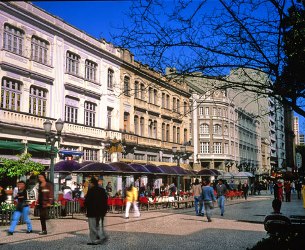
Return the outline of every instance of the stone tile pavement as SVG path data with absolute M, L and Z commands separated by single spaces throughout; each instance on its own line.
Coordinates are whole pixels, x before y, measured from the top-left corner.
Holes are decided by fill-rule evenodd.
M 225 215 L 221 218 L 219 208 L 214 208 L 213 222 L 209 223 L 205 217 L 195 216 L 194 209 L 165 209 L 159 210 L 143 211 L 140 218 L 133 218 L 132 216 L 127 220 L 123 218 L 123 214 L 116 214 L 108 213 L 105 222 L 105 228 L 110 240 L 102 245 L 94 246 L 88 246 L 88 225 L 85 216 L 81 215 L 73 219 L 69 218 L 52 220 L 48 221 L 48 235 L 41 236 L 37 234 L 40 230 L 40 222 L 36 219 L 32 220 L 34 232 L 31 234 L 26 234 L 26 225 L 18 225 L 13 236 L 7 236 L 6 231 L 9 227 L 0 227 L 0 249 L 6 250 L 23 249 L 42 249 L 44 250 L 51 249 L 144 249 L 148 250 L 153 249 L 200 249 L 213 250 L 222 249 L 231 250 L 245 249 L 252 246 L 266 235 L 262 222 L 265 216 L 271 212 L 271 206 L 272 196 L 264 194 L 251 197 L 246 201 L 243 199 L 236 199 L 227 201 Z M 302 206 L 302 202 L 294 197 L 291 203 L 283 203 L 282 208 L 283 213 L 289 215 L 305 215 L 305 210 Z

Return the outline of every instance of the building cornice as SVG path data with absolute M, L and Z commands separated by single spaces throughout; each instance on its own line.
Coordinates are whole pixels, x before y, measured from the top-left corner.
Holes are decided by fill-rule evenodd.
M 0 65 L 1 69 L 5 70 L 21 75 L 25 77 L 30 77 L 28 78 L 34 79 L 53 85 L 53 83 L 55 79 L 51 77 L 40 74 L 36 72 L 25 69 L 12 64 L 6 62 L 2 62 Z
M 102 95 L 97 93 L 84 88 L 79 87 L 69 83 L 65 83 L 64 85 L 66 90 L 70 90 L 75 92 L 81 94 L 92 97 L 96 99 L 100 100 L 100 99 Z

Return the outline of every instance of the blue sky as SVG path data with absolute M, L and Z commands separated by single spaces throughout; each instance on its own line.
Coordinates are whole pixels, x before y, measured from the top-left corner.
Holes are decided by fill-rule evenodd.
M 110 33 L 116 32 L 118 27 L 122 22 L 126 20 L 123 13 L 132 5 L 132 1 L 44 1 L 42 2 L 36 1 L 31 3 L 35 5 L 54 15 L 59 17 L 68 23 L 96 38 L 103 38 L 108 41 L 110 41 Z
M 132 4 L 132 1 L 117 1 L 53 1 L 33 2 L 33 4 L 54 15 L 59 17 L 68 23 L 96 38 L 103 38 L 108 41 L 111 41 L 111 33 L 116 33 L 118 28 L 122 22 L 128 22 L 124 14 Z M 305 118 L 299 116 L 300 131 L 304 134 L 305 132 Z

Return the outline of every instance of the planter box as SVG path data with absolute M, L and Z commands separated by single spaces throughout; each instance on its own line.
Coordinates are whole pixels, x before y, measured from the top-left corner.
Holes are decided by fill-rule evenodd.
M 0 210 L 0 225 L 2 226 L 9 225 L 10 223 L 10 222 L 13 212 L 9 210 Z
M 57 207 L 52 207 L 48 208 L 48 218 L 50 219 L 54 219 L 62 217 L 62 207 L 60 206 L 55 206 Z M 40 214 L 39 208 L 35 207 L 34 210 L 34 216 L 39 218 Z
M 15 211 L 7 210 L 0 210 L 0 226 L 3 226 L 10 225 L 11 219 L 14 212 Z M 24 224 L 23 218 L 21 215 L 19 222 L 19 224 Z

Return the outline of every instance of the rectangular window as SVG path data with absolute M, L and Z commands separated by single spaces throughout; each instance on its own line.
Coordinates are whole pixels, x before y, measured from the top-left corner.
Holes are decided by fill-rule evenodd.
M 79 69 L 80 57 L 77 55 L 68 51 L 67 53 L 66 60 L 66 72 L 71 74 L 78 75 L 79 75 Z
M 181 128 L 177 127 L 177 143 L 180 143 L 180 129 Z
M 162 141 L 165 141 L 166 139 L 165 125 L 166 124 L 162 123 Z
M 139 120 L 138 116 L 135 116 L 134 119 L 134 133 L 137 135 L 139 135 Z
M 84 110 L 85 114 L 84 114 L 85 116 L 85 125 L 93 127 L 95 126 L 95 122 L 96 108 L 96 104 L 89 102 L 85 102 L 85 107 L 84 105 L 85 112 Z
M 157 156 L 153 155 L 147 155 L 147 160 L 150 161 L 157 161 Z
M 144 136 L 144 119 L 142 116 L 140 119 L 140 135 L 143 136 Z
M 221 142 L 215 142 L 217 143 L 213 143 L 213 153 L 216 154 L 221 154 L 222 152 L 222 146 Z
M 165 93 L 162 93 L 162 108 L 165 108 Z
M 23 53 L 23 46 L 24 32 L 21 30 L 15 27 L 9 25 L 5 25 L 4 27 L 3 40 L 3 47 L 4 49 L 19 55 L 22 55 Z
M 141 84 L 141 98 L 144 102 L 145 98 L 145 88 L 144 84 Z
M 166 108 L 169 109 L 170 109 L 170 96 L 168 95 L 166 95 Z
M 68 122 L 73 123 L 77 123 L 78 117 L 78 111 L 79 101 L 73 98 L 67 97 L 65 99 L 65 121 Z
M 114 71 L 112 69 L 108 69 L 107 85 L 108 90 L 109 89 L 113 89 L 113 81 Z
M 145 155 L 143 154 L 134 154 L 135 161 L 136 160 L 145 160 Z
M 124 78 L 124 88 L 123 92 L 124 90 L 124 95 L 126 96 L 130 96 L 130 78 L 126 76 Z
M 17 111 L 20 111 L 21 99 L 21 83 L 11 79 L 6 78 L 2 78 L 1 91 L 1 108 Z
M 39 116 L 46 116 L 46 112 L 47 92 L 46 90 L 36 87 L 32 86 L 30 89 L 29 109 L 29 113 L 32 114 Z
M 77 123 L 77 118 L 78 110 L 77 108 L 66 105 L 65 108 L 65 121 L 68 122 L 73 123 Z
M 40 38 L 33 36 L 31 40 L 31 58 L 32 60 L 46 65 L 49 64 L 48 61 L 48 53 L 49 43 L 46 41 Z
M 209 116 L 209 107 L 205 107 L 205 116 Z
M 209 142 L 201 142 L 200 145 L 200 152 L 201 154 L 205 153 L 209 153 Z
M 91 81 L 96 82 L 97 78 L 96 80 L 97 65 L 96 63 L 89 60 L 86 60 L 85 63 L 85 79 Z
M 98 150 L 92 149 L 84 148 L 84 160 L 87 161 L 97 161 L 98 159 L 97 160 L 98 156 L 97 158 L 98 152 Z
M 140 94 L 139 96 L 139 84 L 136 80 L 135 82 L 134 91 L 134 96 L 135 98 L 139 98 Z
M 176 106 L 177 104 L 175 96 L 173 99 L 172 108 L 172 109 L 174 112 L 177 111 Z
M 113 108 L 107 107 L 107 129 L 111 129 L 112 127 L 112 114 Z
M 203 109 L 203 107 L 199 107 L 199 115 L 202 116 L 203 114 L 204 107 Z

